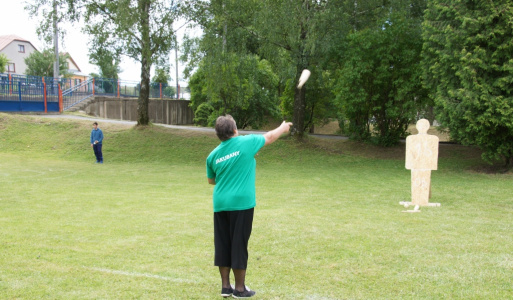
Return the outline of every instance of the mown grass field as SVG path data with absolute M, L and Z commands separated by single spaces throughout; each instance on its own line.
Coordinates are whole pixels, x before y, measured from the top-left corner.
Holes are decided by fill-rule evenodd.
M 439 170 L 432 172 L 432 202 L 440 202 L 441 208 L 421 208 L 421 213 L 409 214 L 398 203 L 410 198 L 410 172 L 404 168 L 404 145 L 386 149 L 341 140 L 311 139 L 301 144 L 285 138 L 261 150 L 257 158 L 257 204 L 250 250 L 247 284 L 258 293 L 254 299 L 513 299 L 513 174 L 484 173 L 478 150 L 454 145 L 440 145 Z M 219 142 L 213 133 L 202 133 L 151 126 L 142 129 L 99 122 L 105 134 L 103 166 L 96 163 L 88 140 L 92 121 L 46 119 L 41 117 L 0 114 L 0 299 L 221 299 L 219 274 L 213 264 L 212 187 L 207 184 L 204 159 Z

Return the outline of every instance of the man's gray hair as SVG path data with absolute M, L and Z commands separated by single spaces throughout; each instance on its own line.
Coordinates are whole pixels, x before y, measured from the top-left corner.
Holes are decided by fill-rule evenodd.
M 234 136 L 235 132 L 236 128 L 237 129 L 235 121 L 231 115 L 224 115 L 226 116 L 221 116 L 217 118 L 215 126 L 215 130 L 216 134 L 221 141 L 224 141 L 229 139 Z

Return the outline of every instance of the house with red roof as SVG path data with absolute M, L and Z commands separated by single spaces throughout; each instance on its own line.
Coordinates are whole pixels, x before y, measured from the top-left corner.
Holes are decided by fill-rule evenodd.
M 28 57 L 32 53 L 38 50 L 33 46 L 31 42 L 20 37 L 15 35 L 4 35 L 0 37 L 0 53 L 4 54 L 9 60 L 7 67 L 7 72 L 11 74 L 25 74 L 26 66 L 24 59 Z
M 24 75 L 27 68 L 24 60 L 32 53 L 39 50 L 36 49 L 31 42 L 15 35 L 4 35 L 0 37 L 0 53 L 4 53 L 9 60 L 7 68 L 7 73 L 13 74 Z M 73 59 L 69 53 L 65 53 L 69 59 L 67 59 L 68 73 L 72 76 L 68 77 L 71 79 L 71 87 L 87 80 L 88 75 L 83 73 L 76 62 Z
M 71 76 L 72 77 L 68 77 L 72 79 L 73 83 L 72 86 L 77 85 L 84 81 L 86 81 L 88 77 L 88 75 L 83 73 L 82 72 L 77 63 L 76 63 L 68 52 L 65 52 L 67 53 L 63 53 L 67 56 L 67 66 L 68 72 Z

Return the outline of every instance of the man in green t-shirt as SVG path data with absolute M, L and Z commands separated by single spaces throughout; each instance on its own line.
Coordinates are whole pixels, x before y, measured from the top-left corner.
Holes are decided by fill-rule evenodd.
M 206 160 L 207 179 L 209 184 L 215 185 L 213 195 L 214 225 L 215 259 L 215 265 L 219 267 L 222 283 L 221 295 L 225 297 L 244 298 L 254 296 L 255 292 L 248 289 L 245 285 L 245 279 L 248 257 L 247 245 L 251 234 L 254 208 L 256 204 L 255 189 L 255 177 L 256 161 L 254 157 L 261 148 L 274 142 L 283 134 L 288 132 L 292 123 L 284 121 L 279 127 L 262 135 L 253 135 L 239 136 L 235 120 L 229 115 L 219 117 L 216 121 L 215 130 L 221 144 L 212 151 Z M 235 280 L 235 288 L 233 289 L 230 283 L 230 273 L 233 269 Z

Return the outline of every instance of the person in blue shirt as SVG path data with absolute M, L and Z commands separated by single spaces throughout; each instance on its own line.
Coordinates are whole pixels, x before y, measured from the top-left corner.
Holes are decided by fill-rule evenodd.
M 93 148 L 95 156 L 96 156 L 96 163 L 98 163 L 102 164 L 103 162 L 102 147 L 103 135 L 102 130 L 98 128 L 98 123 L 94 121 L 93 125 L 93 129 L 91 132 L 90 141 L 92 149 Z

